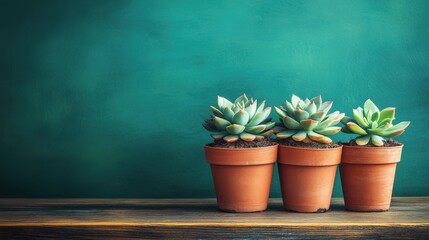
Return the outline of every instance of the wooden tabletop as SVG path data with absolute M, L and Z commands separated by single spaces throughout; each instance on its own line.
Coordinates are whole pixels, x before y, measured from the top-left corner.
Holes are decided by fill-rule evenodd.
M 345 211 L 342 198 L 333 199 L 330 211 L 323 213 L 296 213 L 283 211 L 281 199 L 271 199 L 268 211 L 257 213 L 225 213 L 217 210 L 215 199 L 0 199 L 0 239 L 25 239 L 52 238 L 70 239 L 119 238 L 123 239 L 140 238 L 214 238 L 218 239 L 233 238 L 287 238 L 296 239 L 315 238 L 320 239 L 345 238 L 349 239 L 388 238 L 396 239 L 400 238 L 429 239 L 429 197 L 397 197 L 392 199 L 392 206 L 389 212 L 362 213 Z

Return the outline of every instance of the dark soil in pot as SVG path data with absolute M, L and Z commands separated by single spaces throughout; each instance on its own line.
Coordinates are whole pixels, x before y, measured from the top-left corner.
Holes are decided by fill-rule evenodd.
M 339 144 L 347 146 L 353 146 L 370 147 L 377 147 L 370 141 L 365 145 L 358 145 L 355 140 L 351 140 L 351 141 L 343 143 L 339 143 Z M 384 145 L 380 147 L 392 147 L 399 146 L 403 145 L 403 144 L 397 141 L 392 141 L 388 140 L 390 141 L 383 141 Z
M 265 138 L 261 140 L 256 140 L 249 142 L 240 139 L 235 142 L 229 143 L 222 140 L 218 140 L 212 143 L 208 144 L 207 145 L 211 147 L 230 148 L 252 148 L 265 147 L 272 146 L 276 145 L 276 142 L 273 142 L 270 138 Z
M 336 143 L 324 144 L 313 141 L 314 142 L 307 143 L 294 141 L 294 140 L 289 138 L 287 139 L 279 139 L 273 140 L 279 144 L 287 146 L 295 147 L 310 148 L 317 148 L 321 149 L 330 148 L 338 148 L 340 145 Z

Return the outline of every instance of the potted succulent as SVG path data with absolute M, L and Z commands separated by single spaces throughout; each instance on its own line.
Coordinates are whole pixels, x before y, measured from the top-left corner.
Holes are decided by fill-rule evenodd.
M 206 158 L 211 167 L 219 209 L 228 212 L 251 212 L 264 211 L 267 207 L 274 165 L 277 158 L 277 144 L 272 141 L 270 137 L 273 133 L 272 129 L 275 124 L 269 117 L 271 111 L 270 107 L 264 108 L 266 101 L 262 101 L 258 106 L 257 100 L 250 99 L 244 94 L 231 103 L 228 99 L 218 96 L 217 107 L 211 106 L 212 114 L 210 119 L 206 119 L 203 125 L 208 131 L 213 132 L 212 136 L 215 142 L 205 145 L 205 150 Z
M 356 139 L 344 144 L 343 149 L 342 161 L 340 167 L 340 172 L 345 203 L 346 209 L 354 211 L 387 211 L 390 207 L 396 165 L 400 161 L 403 144 L 390 140 L 386 142 L 384 138 L 392 138 L 401 135 L 411 122 L 402 122 L 394 126 L 392 122 L 395 118 L 395 108 L 386 108 L 380 111 L 376 106 L 369 98 L 364 104 L 363 110 L 361 107 L 352 110 L 354 118 L 346 117 L 341 121 L 345 125 L 343 132 L 355 134 L 359 135 Z
M 278 165 L 283 201 L 286 210 L 301 212 L 324 212 L 329 209 L 336 172 L 337 166 L 340 163 L 342 146 L 333 142 L 327 135 L 332 135 L 338 133 L 342 127 L 335 126 L 343 118 L 344 114 L 337 111 L 327 114 L 333 103 L 332 101 L 322 102 L 321 96 L 303 100 L 293 94 L 291 102 L 287 101 L 285 107 L 275 107 L 275 111 L 280 116 L 280 121 L 274 129 L 279 145 Z

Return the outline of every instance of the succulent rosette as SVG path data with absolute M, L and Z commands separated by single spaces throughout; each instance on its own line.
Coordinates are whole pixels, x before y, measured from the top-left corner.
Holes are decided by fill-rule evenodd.
M 214 133 L 210 135 L 216 140 L 220 140 L 222 139 L 226 142 L 235 142 L 240 139 L 247 141 L 261 140 L 266 137 L 269 138 L 273 133 L 272 128 L 276 125 L 269 117 L 271 111 L 271 107 L 264 108 L 265 106 L 265 100 L 258 104 L 258 100 L 251 98 L 250 99 L 244 94 L 235 99 L 234 103 L 223 97 L 218 96 L 217 107 L 211 106 L 212 114 L 210 119 L 206 119 L 203 124 L 204 128 Z
M 333 102 L 329 101 L 323 102 L 321 96 L 319 96 L 309 99 L 302 100 L 298 96 L 292 95 L 291 102 L 287 101 L 286 102 L 285 106 L 273 107 L 280 118 L 280 123 L 275 127 L 276 137 L 280 139 L 292 138 L 295 141 L 309 143 L 313 141 L 325 144 L 332 143 L 332 139 L 327 136 L 332 135 L 338 133 L 341 129 L 341 127 L 335 125 L 339 123 L 344 116 L 344 113 L 337 111 L 328 114 L 328 113 L 332 106 Z
M 378 107 L 369 99 L 365 101 L 363 108 L 359 107 L 353 110 L 353 118 L 345 116 L 341 121 L 345 126 L 342 132 L 360 135 L 355 140 L 357 145 L 367 145 L 370 140 L 372 144 L 376 146 L 383 146 L 385 138 L 393 138 L 403 134 L 410 123 L 409 121 L 403 121 L 393 126 L 392 122 L 395 118 L 395 108 L 391 107 L 386 108 L 380 111 Z

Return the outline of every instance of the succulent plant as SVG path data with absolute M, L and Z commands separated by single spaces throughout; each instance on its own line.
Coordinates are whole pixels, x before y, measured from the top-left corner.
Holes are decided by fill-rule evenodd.
M 393 126 L 392 122 L 395 118 L 395 108 L 391 107 L 386 108 L 380 111 L 376 105 L 369 99 L 365 101 L 363 109 L 360 107 L 353 109 L 353 114 L 354 118 L 345 117 L 340 121 L 346 126 L 341 130 L 346 133 L 351 133 L 361 135 L 355 139 L 357 145 L 366 145 L 371 140 L 372 144 L 376 146 L 383 146 L 384 137 L 389 138 L 397 137 L 403 133 L 410 123 L 411 122 L 405 121 Z
M 301 100 L 298 96 L 292 95 L 291 102 L 286 101 L 286 106 L 273 107 L 280 118 L 280 121 L 274 129 L 276 133 L 277 138 L 282 139 L 291 137 L 294 141 L 301 141 L 305 143 L 309 143 L 313 141 L 326 144 L 332 143 L 332 139 L 326 136 L 331 135 L 338 133 L 342 127 L 336 126 L 344 116 L 344 114 L 337 111 L 328 114 L 328 112 L 332 106 L 333 102 L 332 101 L 322 102 L 321 95 L 310 99 Z
M 271 130 L 275 124 L 269 117 L 271 111 L 271 107 L 264 108 L 265 104 L 264 100 L 258 105 L 256 100 L 250 99 L 244 94 L 236 99 L 234 103 L 223 97 L 219 96 L 217 102 L 218 108 L 211 106 L 212 114 L 210 119 L 206 119 L 203 125 L 208 131 L 214 132 L 211 136 L 216 140 L 220 140 L 222 139 L 226 142 L 234 142 L 240 139 L 247 141 L 260 140 L 265 137 L 269 137 L 273 134 L 273 130 Z

